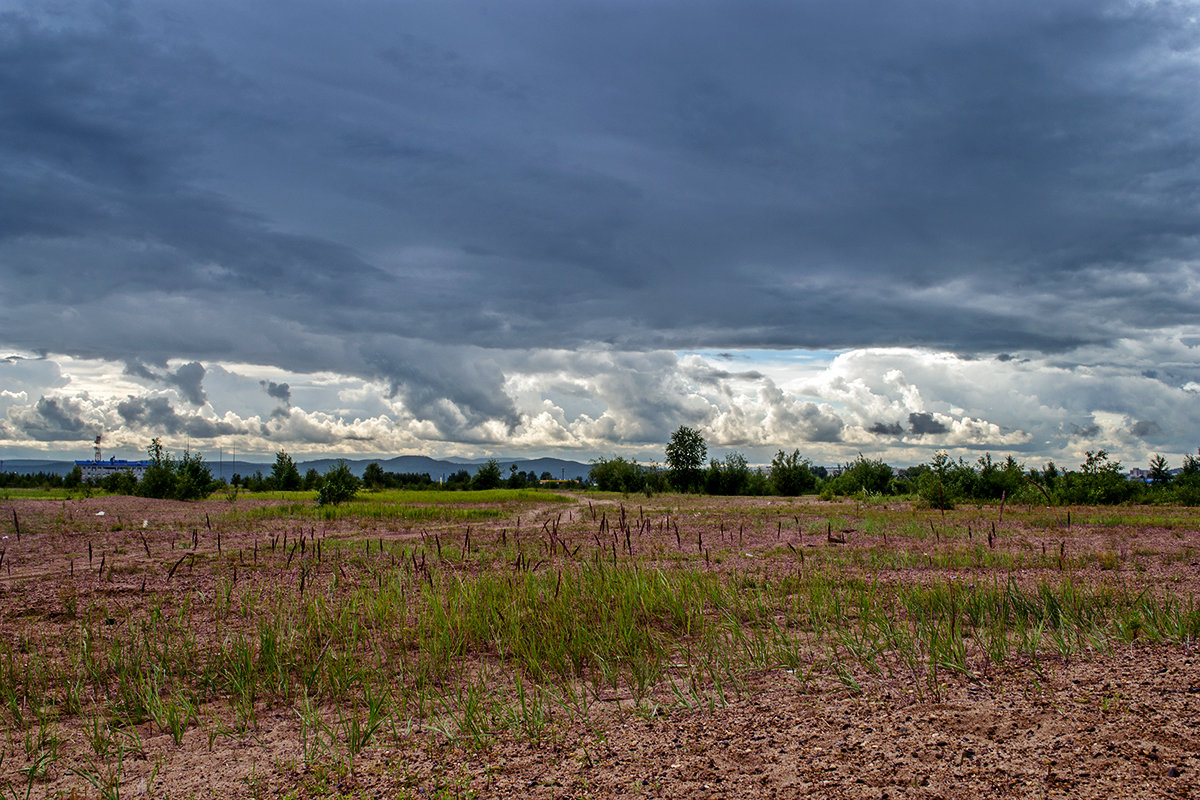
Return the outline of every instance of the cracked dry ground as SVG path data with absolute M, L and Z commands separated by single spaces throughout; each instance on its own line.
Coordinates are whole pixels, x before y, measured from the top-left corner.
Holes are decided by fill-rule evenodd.
M 210 698 L 178 743 L 151 720 L 133 726 L 138 744 L 126 753 L 120 797 L 473 798 L 802 797 L 892 798 L 1057 797 L 1200 797 L 1200 655 L 1193 640 L 1152 644 L 1136 639 L 1067 659 L 1048 652 L 1036 667 L 1019 658 L 984 675 L 946 675 L 936 688 L 860 669 L 847 679 L 823 672 L 803 681 L 785 669 L 751 671 L 734 693 L 705 707 L 681 707 L 664 691 L 635 709 L 627 691 L 597 698 L 586 720 L 566 714 L 535 740 L 502 730 L 480 747 L 449 739 L 437 724 L 393 727 L 358 755 L 352 772 L 336 760 L 306 763 L 295 704 L 262 702 L 253 727 L 237 733 L 226 701 Z M 0 573 L 0 611 L 6 643 L 25 625 L 70 635 L 71 623 L 62 612 L 64 576 L 72 569 L 81 607 L 92 600 L 143 614 L 149 597 L 185 592 L 211 599 L 218 581 L 201 569 L 164 577 L 187 533 L 223 511 L 220 502 L 188 505 L 121 498 L 95 498 L 61 503 L 77 530 L 27 534 L 19 547 L 10 537 Z M 832 520 L 849 540 L 838 551 L 880 546 L 862 535 L 871 512 L 853 505 L 662 498 L 646 502 L 646 514 L 670 511 L 684 528 L 683 547 L 699 533 L 712 551 L 711 565 L 694 546 L 694 562 L 715 570 L 754 569 L 765 575 L 796 568 L 780 551 L 781 518 L 806 522 L 790 542 L 813 562 L 832 545 L 812 534 Z M 1185 510 L 1167 524 L 1085 523 L 1050 535 L 1013 511 L 1004 546 L 1036 554 L 1061 541 L 1080 556 L 1074 578 L 1133 587 L 1172 585 L 1178 597 L 1195 604 L 1200 537 Z M 61 758 L 36 781 L 24 781 L 32 762 L 24 743 L 34 726 L 21 728 L 5 713 L 0 786 L 14 796 L 100 798 L 101 789 L 82 779 L 87 734 L 77 720 L 58 719 Z M 322 530 L 324 540 L 420 542 L 422 531 L 352 522 Z M 225 533 L 224 546 L 230 552 L 264 543 L 293 524 L 285 520 Z M 572 502 L 560 536 L 587 542 L 594 526 L 587 500 Z M 87 568 L 87 542 L 119 559 L 115 575 L 103 583 Z M 29 530 L 61 509 L 59 502 L 14 501 Z M 909 540 L 894 526 L 887 547 L 932 552 L 936 543 Z M 102 510 L 148 526 L 114 531 L 93 519 Z M 1121 553 L 1121 568 L 1114 572 L 1087 565 L 1089 553 Z M 564 506 L 521 510 L 528 526 L 562 515 Z M 484 542 L 513 520 L 505 518 L 476 528 L 473 536 Z M 930 575 L 905 569 L 889 574 L 889 580 L 922 580 Z M 901 521 L 917 512 L 895 507 L 881 512 Z M 979 580 L 978 571 L 949 570 L 955 580 Z M 961 525 L 993 509 L 961 511 Z M 640 545 L 653 554 L 662 551 L 646 532 Z M 619 503 L 593 499 L 594 505 L 615 512 Z M 441 527 L 447 541 L 462 525 Z

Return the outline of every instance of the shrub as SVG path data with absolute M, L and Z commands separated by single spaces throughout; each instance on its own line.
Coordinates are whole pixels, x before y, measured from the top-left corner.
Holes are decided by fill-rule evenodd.
M 477 490 L 486 490 L 500 488 L 502 481 L 502 475 L 499 463 L 495 458 L 488 460 L 484 465 L 479 468 L 471 482 L 471 488 Z
M 704 477 L 705 490 L 708 494 L 719 495 L 741 495 L 750 494 L 749 489 L 752 473 L 744 456 L 736 451 L 726 454 L 724 461 L 712 460 Z
M 643 491 L 647 485 L 645 470 L 634 460 L 627 460 L 618 456 L 611 459 L 598 458 L 593 461 L 593 465 L 589 475 L 590 479 L 600 491 L 622 492 L 628 494 Z
M 860 491 L 872 494 L 883 494 L 889 492 L 893 478 L 893 469 L 881 460 L 870 460 L 859 454 L 855 461 L 842 467 L 839 473 L 828 481 L 828 485 L 833 492 L 842 495 L 850 495 Z
M 776 494 L 783 496 L 796 496 L 813 491 L 816 487 L 817 480 L 811 469 L 810 461 L 801 457 L 798 448 L 788 455 L 780 449 L 772 461 L 770 471 L 770 480 Z
M 151 463 L 136 486 L 136 492 L 139 496 L 162 499 L 192 500 L 207 497 L 217 485 L 209 467 L 202 455 L 186 450 L 181 460 L 175 461 L 156 436 L 147 450 Z
M 345 460 L 340 460 L 325 473 L 318 491 L 317 502 L 318 506 L 335 505 L 352 500 L 357 493 L 360 485 L 359 479 L 352 473 Z

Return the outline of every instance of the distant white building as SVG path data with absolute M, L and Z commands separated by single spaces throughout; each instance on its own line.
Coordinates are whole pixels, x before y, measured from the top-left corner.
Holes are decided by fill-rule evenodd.
M 81 469 L 81 477 L 83 481 L 99 481 L 110 475 L 122 472 L 130 472 L 136 480 L 140 481 L 146 470 L 153 463 L 146 460 L 130 461 L 111 458 L 107 461 L 102 460 L 101 451 L 102 435 L 96 435 L 94 442 L 94 458 L 89 461 L 75 460 L 75 465 Z
M 118 460 L 113 457 L 106 461 L 85 461 L 75 460 L 75 465 L 81 468 L 83 481 L 99 481 L 110 475 L 125 471 L 132 473 L 135 479 L 140 480 L 151 463 L 150 461 L 136 461 Z

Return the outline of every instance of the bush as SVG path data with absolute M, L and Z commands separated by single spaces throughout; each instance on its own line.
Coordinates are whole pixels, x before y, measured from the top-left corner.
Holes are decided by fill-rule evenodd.
M 356 495 L 360 486 L 359 480 L 351 471 L 345 460 L 340 460 L 327 471 L 318 490 L 317 502 L 318 506 L 335 505 L 352 500 Z
M 956 498 L 961 496 L 960 489 L 961 480 L 952 480 L 952 475 L 956 472 L 955 465 L 945 451 L 939 451 L 926 468 L 922 470 L 916 479 L 917 492 L 921 500 L 932 509 L 953 509 Z
M 1102 449 L 1097 451 L 1087 451 L 1079 472 L 1066 472 L 1056 484 L 1056 493 L 1060 501 L 1070 504 L 1115 504 L 1130 499 L 1133 493 L 1134 487 L 1123 475 L 1120 462 L 1110 460 L 1107 451 Z
M 627 460 L 618 456 L 611 459 L 598 458 L 593 461 L 589 477 L 598 490 L 602 491 L 619 492 L 629 494 L 643 491 L 647 486 L 645 471 L 635 460 Z
M 107 475 L 100 482 L 101 487 L 107 492 L 120 495 L 136 495 L 138 491 L 138 481 L 131 470 L 124 470 Z
M 201 455 L 186 451 L 179 461 L 174 460 L 158 438 L 154 438 L 147 450 L 151 463 L 136 486 L 136 492 L 139 496 L 162 499 L 194 500 L 206 497 L 213 491 L 217 484 L 213 477 L 209 466 Z
M 798 449 L 789 454 L 779 450 L 772 461 L 770 471 L 770 480 L 776 494 L 782 496 L 796 496 L 815 491 L 817 480 L 811 469 L 810 461 L 802 459 Z
M 893 469 L 881 460 L 870 460 L 860 454 L 854 462 L 842 466 L 838 474 L 829 480 L 827 484 L 832 492 L 841 495 L 850 495 L 861 491 L 872 494 L 883 494 L 889 492 L 893 479 Z
M 704 477 L 704 484 L 706 493 L 714 495 L 724 495 L 728 496 L 750 494 L 749 489 L 752 473 L 744 456 L 736 452 L 728 453 L 723 461 L 712 460 Z

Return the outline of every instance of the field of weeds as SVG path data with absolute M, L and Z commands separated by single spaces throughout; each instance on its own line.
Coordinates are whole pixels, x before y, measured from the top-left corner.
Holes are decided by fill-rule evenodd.
M 1190 796 L 1200 779 L 1200 526 L 1194 510 L 1166 508 L 966 507 L 943 513 L 890 504 L 826 503 L 810 499 L 586 496 L 538 491 L 384 493 L 328 510 L 305 498 L 220 497 L 193 504 L 120 497 L 4 500 L 0 528 L 0 796 L 9 797 L 715 797 Z

